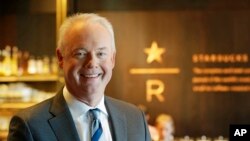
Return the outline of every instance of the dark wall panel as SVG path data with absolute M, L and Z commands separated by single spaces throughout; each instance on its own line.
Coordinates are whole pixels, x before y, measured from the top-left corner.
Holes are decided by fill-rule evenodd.
M 143 104 L 147 106 L 152 117 L 150 122 L 152 123 L 156 116 L 161 113 L 166 113 L 170 114 L 174 117 L 176 126 L 176 136 L 190 135 L 195 137 L 205 135 L 215 137 L 221 135 L 228 136 L 229 124 L 237 123 L 250 124 L 250 115 L 249 106 L 250 90 L 244 91 L 216 91 L 198 92 L 193 90 L 194 84 L 191 80 L 199 75 L 192 70 L 195 68 L 235 68 L 240 67 L 246 69 L 250 67 L 249 56 L 250 52 L 249 48 L 250 44 L 249 36 L 250 24 L 250 11 L 246 10 L 228 11 L 220 11 L 200 10 L 201 11 L 154 11 L 149 12 L 145 11 L 129 12 L 100 12 L 98 13 L 108 18 L 113 24 L 116 36 L 117 55 L 113 78 L 106 94 L 137 104 Z M 208 62 L 194 63 L 193 56 L 197 54 L 214 54 L 218 55 L 239 54 L 244 54 L 248 59 L 243 62 L 236 63 Z M 147 90 L 146 81 L 154 79 L 162 81 L 165 88 L 162 96 L 166 99 L 162 102 L 153 95 L 152 101 L 147 101 Z M 180 73 L 176 74 L 143 74 L 137 75 L 129 73 L 131 68 L 179 68 Z M 144 53 L 144 49 L 150 47 L 153 40 L 158 43 L 159 48 L 165 48 L 165 53 L 161 54 L 162 59 L 162 63 L 155 61 L 151 63 L 147 63 L 147 54 Z M 216 83 L 216 85 L 239 85 L 236 83 Z M 235 74 L 223 74 L 218 77 L 230 76 Z M 240 76 L 248 78 L 249 74 L 240 74 Z M 250 85 L 249 81 L 241 85 Z M 214 75 L 204 75 L 210 77 Z

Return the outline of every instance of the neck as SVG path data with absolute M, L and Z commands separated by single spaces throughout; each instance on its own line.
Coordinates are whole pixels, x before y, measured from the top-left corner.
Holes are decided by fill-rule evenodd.
M 86 104 L 91 107 L 96 107 L 100 102 L 104 95 L 102 94 L 90 94 L 92 95 L 88 96 L 77 97 L 75 98 L 82 102 Z
M 100 91 L 97 91 L 92 93 L 84 91 L 74 91 L 74 89 L 69 89 L 71 88 L 66 87 L 66 89 L 68 92 L 69 93 L 73 96 L 78 100 L 82 102 L 91 107 L 96 107 L 100 102 L 104 95 L 104 92 Z

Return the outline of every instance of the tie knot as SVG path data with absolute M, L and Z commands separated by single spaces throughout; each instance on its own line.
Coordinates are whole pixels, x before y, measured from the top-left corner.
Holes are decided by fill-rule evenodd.
M 97 119 L 98 119 L 98 118 L 100 111 L 98 108 L 94 108 L 96 109 L 91 109 L 89 110 L 91 115 L 94 120 Z

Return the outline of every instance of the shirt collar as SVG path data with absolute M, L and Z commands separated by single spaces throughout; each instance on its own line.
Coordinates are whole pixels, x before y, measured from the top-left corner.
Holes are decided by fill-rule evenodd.
M 89 106 L 86 104 L 78 100 L 71 94 L 70 93 L 66 87 L 67 86 L 64 86 L 63 91 L 63 95 L 70 110 L 73 117 L 78 117 L 84 114 L 84 115 L 88 113 L 87 112 L 91 109 L 97 108 L 100 109 L 101 113 L 106 114 L 104 115 L 108 116 L 108 113 L 105 106 L 104 101 L 104 95 L 101 100 L 97 105 L 98 106 L 94 107 Z

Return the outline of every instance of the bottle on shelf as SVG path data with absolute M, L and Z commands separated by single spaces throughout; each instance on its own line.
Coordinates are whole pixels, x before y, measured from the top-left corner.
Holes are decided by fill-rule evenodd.
M 43 60 L 43 65 L 42 70 L 43 74 L 49 74 L 50 72 L 50 60 L 48 56 L 44 56 L 42 62 Z
M 23 51 L 19 50 L 17 46 L 12 47 L 8 45 L 6 45 L 5 49 L 1 50 L 0 51 L 0 76 L 20 76 L 25 75 L 25 76 L 29 75 L 40 74 L 50 74 L 57 75 L 58 73 L 58 66 L 56 56 L 50 57 L 46 55 L 42 57 L 38 56 L 30 55 L 31 54 L 27 51 Z
M 37 59 L 35 59 L 36 70 L 36 74 L 43 74 L 43 64 L 44 66 L 43 61 L 40 57 L 37 57 Z
M 3 69 L 4 65 L 3 67 L 3 62 L 4 58 L 2 54 L 2 50 L 0 50 L 0 76 L 4 74 Z
M 58 74 L 58 66 L 57 59 L 54 55 L 54 57 L 52 57 L 51 66 L 50 64 L 51 68 L 51 73 L 54 74 Z
M 28 63 L 30 56 L 29 52 L 28 51 L 24 51 L 22 57 L 23 62 L 22 63 L 23 74 L 26 75 L 28 74 Z
M 28 61 L 28 74 L 36 74 L 37 72 L 36 60 L 35 60 L 34 56 L 30 56 L 30 57 Z
M 17 76 L 18 74 L 18 49 L 15 45 L 12 49 L 12 53 L 11 64 L 11 75 Z
M 8 44 L 3 51 L 2 53 L 3 55 L 3 60 L 2 64 L 3 68 L 3 75 L 8 76 L 10 76 L 12 72 L 11 71 L 11 48 Z

